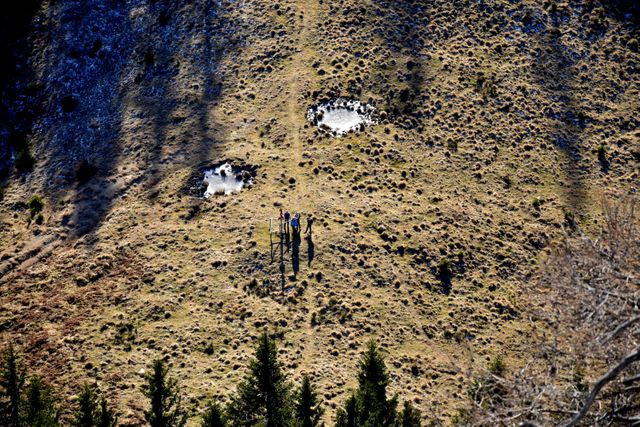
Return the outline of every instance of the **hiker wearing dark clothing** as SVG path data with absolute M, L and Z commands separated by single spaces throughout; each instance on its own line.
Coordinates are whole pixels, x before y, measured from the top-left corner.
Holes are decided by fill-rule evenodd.
M 283 216 L 284 220 L 285 232 L 288 237 L 289 234 L 289 227 L 290 219 L 291 217 L 289 212 L 287 211 L 285 211 Z
M 309 215 L 307 219 L 306 227 L 305 232 L 306 235 L 311 235 L 312 233 L 312 226 L 315 219 L 312 215 Z

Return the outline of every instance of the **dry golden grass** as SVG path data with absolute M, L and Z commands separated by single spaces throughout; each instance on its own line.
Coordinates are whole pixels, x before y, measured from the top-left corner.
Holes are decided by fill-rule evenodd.
M 257 334 L 266 327 L 278 335 L 281 355 L 293 378 L 310 371 L 327 403 L 327 422 L 354 383 L 357 358 L 367 340 L 377 339 L 387 353 L 393 391 L 414 402 L 428 418 L 446 419 L 467 403 L 468 379 L 494 355 L 503 354 L 509 367 L 525 360 L 537 328 L 526 315 L 540 298 L 527 287 L 547 244 L 561 233 L 565 211 L 572 210 L 585 230 L 599 222 L 598 201 L 602 193 L 624 194 L 637 187 L 639 138 L 637 127 L 638 93 L 637 53 L 627 48 L 629 25 L 608 16 L 606 30 L 591 36 L 586 11 L 550 12 L 539 2 L 496 1 L 484 11 L 475 2 L 456 7 L 450 2 L 316 1 L 223 2 L 219 12 L 220 35 L 207 37 L 194 27 L 169 44 L 154 29 L 147 37 L 161 64 L 176 63 L 174 74 L 152 73 L 137 84 L 131 78 L 144 67 L 135 63 L 119 84 L 119 127 L 108 174 L 83 186 L 50 183 L 42 168 L 48 155 L 46 142 L 56 130 L 34 134 L 39 165 L 26 180 L 11 180 L 1 207 L 1 340 L 17 342 L 33 367 L 54 382 L 66 398 L 78 383 L 96 380 L 116 403 L 125 421 L 140 420 L 144 404 L 141 373 L 154 357 L 167 357 L 191 407 L 203 409 L 210 397 L 226 399 L 242 376 Z M 278 264 L 269 261 L 268 219 L 276 217 L 278 206 L 316 216 L 313 263 L 307 266 L 308 244 L 302 239 L 299 275 L 291 279 L 291 259 L 287 259 L 287 294 L 280 292 Z M 306 110 L 320 99 L 340 96 L 370 101 L 389 118 L 361 133 L 333 139 L 306 122 Z M 225 160 L 258 166 L 254 187 L 234 195 L 197 199 L 186 190 L 199 168 Z M 26 213 L 14 207 L 35 192 L 46 198 L 45 224 L 26 226 Z M 213 46 L 215 70 L 202 69 L 189 54 L 207 42 Z M 437 264 L 446 257 L 456 265 L 449 291 L 436 276 Z M 102 214 L 87 234 L 77 236 L 74 227 L 94 211 Z M 594 149 L 601 144 L 608 146 L 609 171 L 603 172 Z M 270 286 L 260 295 L 244 290 L 253 279 Z M 174 16 L 194 13 L 186 4 L 173 9 Z M 222 91 L 214 98 L 207 93 L 220 82 Z M 138 13 L 157 13 L 143 5 Z M 214 355 L 203 352 L 211 342 Z M 529 9 L 533 22 L 522 16 Z

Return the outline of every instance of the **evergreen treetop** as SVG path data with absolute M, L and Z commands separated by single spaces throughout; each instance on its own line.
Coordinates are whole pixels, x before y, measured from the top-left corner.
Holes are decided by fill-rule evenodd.
M 352 393 L 345 403 L 344 408 L 339 408 L 337 412 L 336 423 L 336 427 L 355 427 L 358 425 L 357 420 L 357 400 L 355 394 L 356 393 Z
M 11 427 L 19 427 L 21 423 L 22 399 L 22 394 L 26 377 L 26 370 L 22 364 L 12 344 L 10 344 L 3 358 L 0 370 L 0 420 L 2 424 Z
M 24 419 L 27 426 L 32 427 L 54 427 L 59 425 L 59 414 L 55 403 L 55 399 L 51 387 L 45 383 L 38 377 L 32 377 L 27 388 L 25 407 L 24 411 L 25 415 Z
M 100 400 L 100 406 L 99 413 L 97 418 L 96 427 L 117 427 L 117 417 L 112 410 L 108 408 L 106 399 L 103 396 Z
M 76 413 L 75 418 L 73 421 L 73 425 L 79 427 L 94 427 L 96 423 L 96 419 L 98 414 L 97 401 L 96 393 L 94 391 L 88 384 L 84 384 L 78 398 L 78 409 Z
M 220 406 L 216 403 L 212 403 L 203 416 L 202 427 L 224 427 L 227 425 L 224 412 Z
M 290 425 L 292 421 L 291 388 L 287 381 L 277 356 L 276 344 L 265 332 L 259 338 L 254 359 L 250 362 L 248 374 L 244 381 L 239 385 L 237 393 L 228 408 L 229 419 L 233 427 L 252 427 L 256 426 L 273 427 L 281 427 Z
M 321 419 L 324 412 L 319 401 L 317 394 L 308 376 L 304 374 L 302 384 L 296 394 L 295 411 L 296 426 L 301 427 L 318 427 L 323 425 Z
M 421 427 L 421 415 L 419 411 L 413 408 L 410 402 L 405 402 L 402 410 L 398 417 L 398 427 Z
M 168 373 L 169 369 L 161 358 L 153 361 L 152 370 L 147 376 L 147 386 L 144 395 L 150 399 L 151 406 L 149 410 L 145 412 L 145 420 L 153 427 L 183 427 L 186 423 L 187 416 L 181 407 L 181 398 L 177 388 L 176 381 L 168 377 Z

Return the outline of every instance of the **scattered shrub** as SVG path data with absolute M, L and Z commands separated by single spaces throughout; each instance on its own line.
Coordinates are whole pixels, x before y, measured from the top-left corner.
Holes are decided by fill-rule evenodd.
M 16 156 L 16 168 L 18 172 L 23 173 L 30 172 L 33 168 L 35 160 L 30 151 L 28 147 L 18 152 Z
M 74 173 L 76 181 L 81 184 L 88 182 L 98 171 L 97 167 L 93 165 L 86 159 L 83 159 L 77 163 Z
M 208 355 L 212 355 L 214 352 L 214 348 L 212 343 L 210 341 L 205 347 L 203 351 L 204 351 L 204 353 Z
M 504 361 L 500 355 L 496 355 L 490 362 L 488 368 L 489 372 L 494 375 L 502 377 L 506 369 L 506 365 Z
M 451 420 L 451 426 L 468 426 L 472 424 L 473 417 L 469 410 L 463 408 L 459 408 L 454 415 Z
M 571 228 L 575 228 L 576 227 L 575 214 L 570 210 L 565 210 L 564 213 L 564 220 L 567 225 Z
M 45 87 L 44 83 L 38 82 L 31 82 L 27 84 L 25 89 L 27 94 L 33 96 L 44 89 Z
M 589 389 L 588 383 L 585 380 L 585 374 L 584 367 L 578 363 L 574 368 L 572 377 L 572 381 L 575 386 L 577 390 L 583 393 L 587 392 Z
M 446 258 L 444 258 L 439 262 L 438 267 L 438 275 L 443 278 L 447 278 L 452 276 L 453 274 L 453 264 Z
M 37 195 L 34 195 L 29 201 L 27 205 L 29 209 L 32 214 L 34 217 L 37 213 L 41 212 L 44 207 L 44 202 L 41 196 Z
M 79 101 L 75 98 L 74 97 L 69 95 L 62 98 L 61 103 L 62 108 L 64 112 L 69 113 L 74 111 L 77 107 L 79 103 Z
M 540 208 L 543 203 L 543 201 L 539 198 L 535 198 L 532 203 L 533 208 L 537 209 L 541 209 Z
M 599 147 L 598 145 L 597 152 L 598 160 L 603 163 L 607 161 L 607 150 L 606 146 L 602 145 L 600 145 Z
M 40 221 L 39 224 L 43 223 L 43 217 L 41 213 L 44 207 L 44 202 L 41 196 L 36 195 L 31 198 L 27 204 L 30 214 L 28 221 L 29 223 L 35 219 Z
M 35 159 L 31 153 L 31 146 L 25 133 L 14 131 L 9 136 L 8 140 L 9 146 L 15 150 L 15 165 L 18 172 L 23 173 L 31 171 L 35 163 Z

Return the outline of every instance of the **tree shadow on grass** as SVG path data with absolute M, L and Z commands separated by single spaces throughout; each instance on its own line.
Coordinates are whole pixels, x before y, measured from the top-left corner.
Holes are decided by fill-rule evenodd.
M 535 40 L 536 46 L 532 70 L 537 83 L 545 98 L 551 100 L 550 105 L 545 108 L 544 115 L 552 124 L 547 130 L 550 137 L 562 154 L 564 173 L 567 183 L 564 194 L 565 201 L 570 209 L 579 212 L 583 209 L 585 204 L 586 190 L 583 176 L 589 169 L 583 160 L 582 147 L 582 135 L 587 123 L 579 105 L 580 101 L 576 96 L 573 86 L 576 78 L 575 59 L 569 46 L 565 45 L 562 40 L 562 34 L 557 27 L 558 23 L 554 22 L 553 27 L 546 31 L 537 32 Z
M 12 156 L 21 157 L 20 151 L 30 153 L 29 141 L 28 136 L 31 131 L 33 121 L 39 110 L 40 87 L 34 83 L 34 72 L 29 60 L 31 52 L 28 41 L 28 36 L 33 27 L 32 21 L 40 5 L 41 0 L 26 0 L 18 2 L 8 2 L 2 6 L 2 14 L 0 14 L 0 185 L 10 175 L 12 163 Z M 27 172 L 30 168 L 31 160 L 26 163 L 16 160 L 15 164 L 19 172 Z
M 374 13 L 381 17 L 375 32 L 380 32 L 388 50 L 392 52 L 398 52 L 402 60 L 384 71 L 386 78 L 378 83 L 373 83 L 377 90 L 384 98 L 384 109 L 398 119 L 397 125 L 411 128 L 420 126 L 418 119 L 422 117 L 422 109 L 425 103 L 424 97 L 425 61 L 428 57 L 425 54 L 425 29 L 428 24 L 431 6 L 428 2 L 414 1 L 396 1 L 376 0 L 373 4 L 376 9 Z
M 156 196 L 160 190 L 158 186 L 167 172 L 181 166 L 205 163 L 222 147 L 214 142 L 210 134 L 211 112 L 222 92 L 223 82 L 215 76 L 220 60 L 234 49 L 221 29 L 231 26 L 226 15 L 213 0 L 161 2 L 148 2 L 140 0 L 126 3 L 98 2 L 80 11 L 61 2 L 51 5 L 49 13 L 62 21 L 52 29 L 50 55 L 46 60 L 45 73 L 55 103 L 48 119 L 47 138 L 42 147 L 46 159 L 45 170 L 49 183 L 74 185 L 73 212 L 68 220 L 77 236 L 95 232 L 110 211 L 115 199 L 130 197 L 131 189 L 139 187 Z M 97 173 L 85 183 L 74 183 L 73 171 L 81 161 L 87 161 L 97 167 Z M 65 109 L 61 101 L 67 97 L 76 100 L 76 105 Z M 60 61 L 61 53 L 70 56 L 70 61 Z

